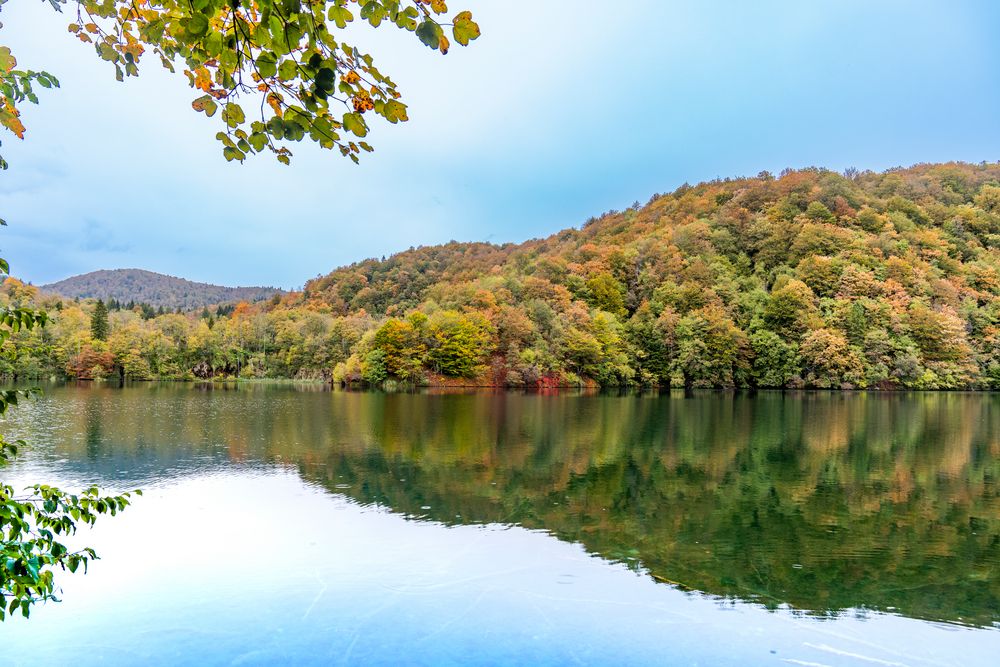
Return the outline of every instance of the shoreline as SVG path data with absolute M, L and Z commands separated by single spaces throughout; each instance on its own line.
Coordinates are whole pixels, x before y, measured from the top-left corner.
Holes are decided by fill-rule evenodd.
M 478 390 L 496 392 L 504 391 L 538 393 L 577 391 L 591 393 L 703 392 L 752 394 L 758 392 L 798 394 L 813 393 L 874 394 L 931 393 L 957 393 L 1000 394 L 1000 389 L 969 387 L 927 389 L 904 387 L 843 388 L 839 387 L 730 387 L 650 385 L 547 384 L 542 386 L 523 386 L 468 382 L 456 382 L 418 384 L 393 382 L 383 386 L 372 386 L 353 383 L 339 383 L 316 378 L 167 378 L 116 380 L 103 379 L 49 378 L 14 379 L 0 377 L 0 384 L 13 386 L 66 385 L 119 387 L 156 384 L 223 385 L 275 385 L 304 386 L 352 392 L 409 393 L 427 390 L 438 392 L 442 390 L 471 391 Z

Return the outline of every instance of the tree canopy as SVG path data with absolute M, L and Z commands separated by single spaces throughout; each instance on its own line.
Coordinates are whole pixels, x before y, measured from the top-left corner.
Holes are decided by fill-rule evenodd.
M 286 165 L 290 162 L 292 144 L 306 139 L 358 162 L 360 152 L 374 150 L 365 140 L 373 114 L 393 124 L 408 120 L 408 110 L 394 81 L 377 67 L 374 58 L 357 47 L 347 26 L 356 21 L 377 28 L 390 25 L 411 33 L 424 45 L 446 55 L 454 42 L 465 47 L 481 33 L 470 11 L 450 12 L 445 0 L 193 0 L 47 0 L 57 12 L 69 7 L 69 32 L 81 41 L 92 45 L 97 56 L 111 65 L 118 80 L 137 75 L 151 57 L 171 72 L 181 72 L 200 94 L 191 102 L 194 110 L 220 119 L 221 128 L 216 135 L 228 162 L 267 152 Z M 0 124 L 20 139 L 26 131 L 19 104 L 38 101 L 36 88 L 59 87 L 58 79 L 47 72 L 21 69 L 10 48 L 0 45 Z
M 115 514 L 128 506 L 133 492 L 119 495 L 102 495 L 94 485 L 76 493 L 69 493 L 45 484 L 35 484 L 21 491 L 6 483 L 0 482 L 0 621 L 17 612 L 28 618 L 32 606 L 37 603 L 57 599 L 54 574 L 57 569 L 74 572 L 81 566 L 86 570 L 88 563 L 98 556 L 92 548 L 70 549 L 61 540 L 66 536 L 72 535 L 80 524 L 92 525 L 101 513 Z M 12 333 L 44 327 L 49 322 L 46 313 L 22 307 L 2 306 L 0 310 L 0 341 L 5 341 Z M 21 441 L 9 442 L 0 434 L 0 470 L 7 465 L 25 443 Z M 0 393 L 0 417 L 21 399 L 34 392 L 3 389 Z
M 91 316 L 91 335 L 93 339 L 103 341 L 107 340 L 110 331 L 108 320 L 108 310 L 106 305 L 103 300 L 98 300 Z
M 221 119 L 222 129 L 217 133 L 226 161 L 243 161 L 249 155 L 270 151 L 281 163 L 290 164 L 290 144 L 307 139 L 356 161 L 360 152 L 373 150 L 363 139 L 368 134 L 369 112 L 395 124 L 409 119 L 395 82 L 376 68 L 374 59 L 346 41 L 343 32 L 356 16 L 375 28 L 388 24 L 413 33 L 424 45 L 447 54 L 453 40 L 464 46 L 480 35 L 469 11 L 458 11 L 447 24 L 442 17 L 449 11 L 444 0 L 186 0 L 47 0 L 56 11 L 73 6 L 69 32 L 95 49 L 97 56 L 111 64 L 118 80 L 137 75 L 151 53 L 169 72 L 180 70 L 201 94 L 192 103 L 193 110 Z M 76 531 L 78 523 L 93 524 L 98 514 L 118 512 L 128 506 L 130 494 L 103 497 L 95 486 L 74 494 L 38 483 L 20 494 L 10 485 L 0 483 L 0 621 L 19 610 L 27 618 L 33 604 L 56 599 L 55 569 L 75 571 L 97 556 L 91 548 L 71 551 L 59 539 Z M 87 349 L 81 343 L 67 371 L 78 377 L 101 377 L 117 362 L 123 376 L 149 375 L 150 365 L 130 339 L 111 340 L 106 303 L 98 301 L 90 314 Z M 23 140 L 26 128 L 21 118 L 21 104 L 38 102 L 37 89 L 59 87 L 59 80 L 48 72 L 21 69 L 9 47 L 0 45 L 0 125 Z M 20 332 L 40 330 L 49 320 L 45 313 L 17 300 L 0 306 L 0 346 Z M 0 467 L 6 465 L 24 443 L 9 443 L 0 436 Z M 1 391 L 0 415 L 25 392 Z M 0 258 L 0 274 L 9 274 L 8 263 Z M 7 162 L 0 156 L 0 168 L 7 169 Z
M 0 363 L 0 375 L 151 378 L 268 377 L 321 378 L 378 385 L 390 379 L 409 383 L 544 386 L 581 384 L 739 387 L 1000 388 L 1000 286 L 1000 165 L 943 164 L 850 175 L 815 169 L 712 182 L 653 197 L 647 205 L 607 213 L 573 229 L 521 244 L 454 243 L 418 248 L 340 268 L 309 282 L 302 291 L 260 302 L 158 315 L 144 304 L 114 304 L 108 341 L 94 340 L 88 326 L 97 302 L 67 300 L 11 279 L 0 289 L 0 302 L 59 310 L 55 325 L 19 333 L 3 346 L 11 355 Z

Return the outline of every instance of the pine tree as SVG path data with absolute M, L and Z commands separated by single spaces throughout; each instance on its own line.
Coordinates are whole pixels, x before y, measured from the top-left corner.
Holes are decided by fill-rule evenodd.
M 91 318 L 91 334 L 93 339 L 104 341 L 108 338 L 110 331 L 108 319 L 108 310 L 103 300 L 98 300 Z

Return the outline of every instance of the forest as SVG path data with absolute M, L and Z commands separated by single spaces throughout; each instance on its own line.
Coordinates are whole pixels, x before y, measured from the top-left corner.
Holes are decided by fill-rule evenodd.
M 75 276 L 53 283 L 40 286 L 41 290 L 55 293 L 68 298 L 84 298 L 140 303 L 144 303 L 155 308 L 174 309 L 194 309 L 225 302 L 237 302 L 242 300 L 253 302 L 271 297 L 282 290 L 270 287 L 227 287 L 191 281 L 140 269 L 117 269 L 113 270 L 101 270 Z
M 517 244 L 458 243 L 414 248 L 385 259 L 360 261 L 308 282 L 302 290 L 259 302 L 160 314 L 140 305 L 108 311 L 106 303 L 48 293 L 12 278 L 4 282 L 0 301 L 48 310 L 50 325 L 16 332 L 3 344 L 0 375 L 18 378 L 224 379 L 293 378 L 372 386 L 445 385 L 530 387 L 601 386 L 929 389 L 1000 388 L 1000 163 L 947 163 L 873 172 L 850 169 L 843 173 L 813 168 L 687 185 L 550 236 Z

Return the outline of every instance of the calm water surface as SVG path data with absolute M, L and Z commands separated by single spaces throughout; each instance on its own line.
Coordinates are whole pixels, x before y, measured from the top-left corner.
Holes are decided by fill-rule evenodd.
M 147 492 L 127 512 L 79 535 L 103 556 L 86 575 L 63 575 L 64 602 L 37 608 L 30 619 L 0 624 L 0 665 L 534 664 L 928 666 L 1000 665 L 1000 394 L 825 394 L 821 393 L 582 395 L 349 393 L 297 386 L 241 385 L 237 388 L 147 384 L 123 389 L 104 386 L 58 387 L 10 414 L 2 428 L 32 444 L 20 461 L 0 474 L 18 483 L 45 481 L 71 487 L 94 483 L 115 491 L 141 487 Z

